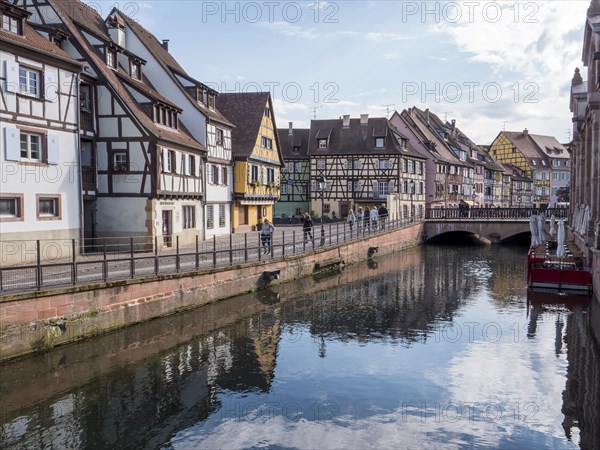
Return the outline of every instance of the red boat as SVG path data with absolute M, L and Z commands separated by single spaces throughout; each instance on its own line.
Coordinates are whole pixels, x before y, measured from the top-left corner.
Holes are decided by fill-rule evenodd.
M 584 265 L 584 260 L 580 251 L 572 244 L 566 244 L 565 256 L 561 257 L 556 256 L 556 241 L 549 241 L 539 245 L 531 246 L 528 255 L 528 286 L 533 289 L 537 288 L 550 289 L 554 289 L 564 291 L 574 291 L 591 292 L 592 289 L 590 268 Z

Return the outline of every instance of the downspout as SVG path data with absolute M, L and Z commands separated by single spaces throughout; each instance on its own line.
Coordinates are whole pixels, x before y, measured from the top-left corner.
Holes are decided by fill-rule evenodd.
M 84 228 L 84 219 L 83 196 L 82 170 L 81 153 L 80 108 L 80 87 L 81 79 L 80 74 L 76 74 L 76 84 L 77 90 L 75 110 L 76 112 L 76 138 L 77 160 L 78 173 L 79 217 L 79 229 L 80 249 L 80 253 L 82 253 L 85 246 L 84 237 L 85 239 Z
M 205 122 L 205 127 L 204 131 L 205 135 L 205 141 L 204 145 L 207 150 L 206 156 L 199 158 L 202 162 L 200 170 L 200 174 L 202 182 L 203 194 L 201 202 L 202 208 L 201 206 L 202 215 L 201 219 L 202 227 L 201 226 L 202 234 L 202 240 L 205 241 L 206 239 L 206 222 L 205 220 L 206 214 L 207 194 L 208 196 L 206 173 L 208 153 L 209 152 L 208 145 L 208 125 L 210 121 L 207 115 Z

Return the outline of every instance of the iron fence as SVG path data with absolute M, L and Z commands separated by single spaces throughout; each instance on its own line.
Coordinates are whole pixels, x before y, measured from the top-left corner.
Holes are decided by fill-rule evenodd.
M 82 241 L 75 239 L 61 241 L 55 240 L 17 241 L 3 242 L 3 246 L 27 247 L 26 260 L 17 265 L 6 266 L 0 265 L 0 292 L 37 291 L 54 287 L 141 278 L 162 274 L 183 273 L 292 256 L 412 225 L 415 220 L 387 218 L 374 224 L 364 223 L 351 225 L 346 222 L 316 224 L 310 235 L 306 236 L 301 228 L 278 227 L 271 241 L 267 243 L 259 232 L 221 236 L 206 240 L 197 235 L 193 244 L 181 246 L 179 236 L 169 237 L 172 247 L 164 247 L 164 237 L 159 238 L 139 237 L 86 239 Z

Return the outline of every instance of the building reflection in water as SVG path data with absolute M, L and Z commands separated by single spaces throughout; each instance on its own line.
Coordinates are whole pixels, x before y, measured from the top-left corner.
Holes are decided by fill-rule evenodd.
M 451 322 L 463 306 L 482 289 L 487 289 L 499 308 L 501 297 L 513 295 L 517 288 L 494 273 L 488 262 L 478 259 L 479 249 L 459 251 L 415 250 L 348 268 L 342 273 L 328 278 L 307 279 L 138 326 L 110 335 L 0 367 L 0 395 L 4 400 L 0 413 L 0 448 L 159 448 L 183 430 L 216 420 L 231 404 L 223 405 L 224 393 L 242 396 L 271 393 L 275 379 L 278 355 L 284 339 L 293 342 L 295 327 L 308 330 L 315 343 L 316 356 L 329 359 L 327 344 L 333 341 L 389 342 L 407 346 L 427 342 L 437 324 Z M 555 355 L 567 351 L 568 370 L 563 407 L 565 432 L 569 437 L 577 428 L 583 448 L 592 448 L 599 441 L 600 382 L 598 350 L 588 332 L 588 316 L 594 318 L 600 330 L 600 314 L 596 303 L 588 310 L 580 308 L 556 316 Z M 545 313 L 542 307 L 530 311 L 529 332 L 535 336 L 537 319 Z M 516 264 L 505 250 L 498 263 L 500 271 Z M 227 409 L 226 414 L 240 414 L 234 409 Z
M 555 337 L 554 346 L 555 356 L 559 357 L 564 351 L 562 345 L 566 346 L 567 369 L 565 390 L 563 392 L 563 404 L 561 410 L 565 417 L 562 424 L 567 438 L 576 442 L 584 449 L 595 449 L 600 441 L 600 353 L 598 337 L 600 333 L 600 304 L 597 298 L 591 298 L 581 295 L 558 295 L 550 293 L 538 293 L 534 292 L 529 294 L 528 299 L 530 304 L 529 313 L 528 338 L 536 338 L 537 323 L 546 315 L 555 315 Z

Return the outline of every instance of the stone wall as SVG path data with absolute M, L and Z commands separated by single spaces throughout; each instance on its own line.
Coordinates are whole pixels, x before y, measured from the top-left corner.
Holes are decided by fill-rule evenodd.
M 421 241 L 422 223 L 410 227 L 319 251 L 297 256 L 229 267 L 221 269 L 184 274 L 159 275 L 138 280 L 128 280 L 65 288 L 33 293 L 6 295 L 0 298 L 0 361 L 103 333 L 130 325 L 260 289 L 269 285 L 262 276 L 265 271 L 280 271 L 280 278 L 269 283 L 278 284 L 312 275 L 318 266 L 326 267 L 331 263 L 351 264 L 366 259 L 369 247 L 379 247 L 379 253 L 389 253 L 416 245 Z

